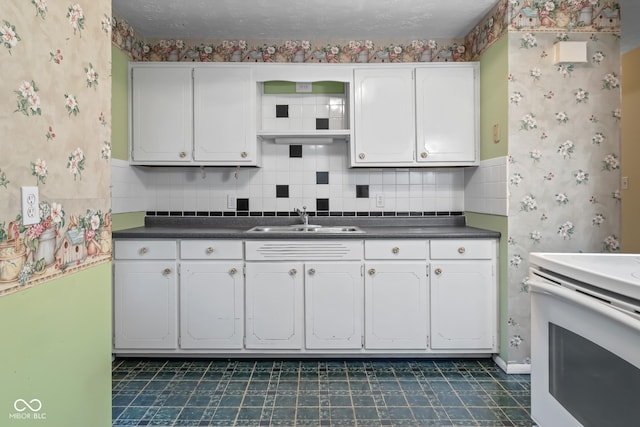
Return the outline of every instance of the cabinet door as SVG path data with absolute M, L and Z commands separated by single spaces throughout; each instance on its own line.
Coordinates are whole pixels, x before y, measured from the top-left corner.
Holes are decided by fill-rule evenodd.
M 444 67 L 428 67 L 416 69 L 416 95 L 417 161 L 437 165 L 466 165 L 477 164 L 478 159 L 479 141 L 478 88 L 475 75 L 477 69 L 474 64 L 454 64 Z
M 303 267 L 303 263 L 246 263 L 246 332 L 245 345 L 247 349 L 301 349 L 303 342 Z
M 494 338 L 496 331 L 496 280 L 492 261 L 439 261 L 432 261 L 431 270 L 431 348 L 436 349 L 464 349 L 493 350 L 495 345 Z
M 358 69 L 354 70 L 355 92 L 354 143 L 351 150 L 352 165 L 364 165 L 375 164 L 384 166 L 403 165 L 414 163 L 415 139 L 414 102 L 414 91 L 413 70 L 409 68 L 399 68 L 381 69 Z
M 366 262 L 365 267 L 365 348 L 370 349 L 427 349 L 428 319 L 428 309 L 429 305 L 427 285 L 427 262 L 399 262 Z
M 305 268 L 305 330 L 306 349 L 360 349 L 362 344 L 363 280 L 361 274 L 361 262 L 336 262 L 334 263 L 306 263 Z
M 132 69 L 131 94 L 131 140 L 132 161 L 136 163 L 159 162 L 166 164 L 173 163 L 189 162 L 193 159 L 191 149 L 193 142 L 192 101 L 192 83 L 191 68 L 177 67 L 141 67 Z
M 257 159 L 257 141 L 255 125 L 255 106 L 256 88 L 252 78 L 252 70 L 248 68 L 210 68 L 194 68 L 194 157 L 197 162 L 205 162 L 213 164 L 255 164 Z
M 244 321 L 243 306 L 243 292 L 244 282 L 242 272 L 242 262 L 182 262 L 180 276 L 180 347 L 186 349 L 241 349 L 243 344 L 243 325 Z
M 175 349 L 177 345 L 177 274 L 175 261 L 119 261 L 114 264 L 114 333 L 115 337 L 114 348 L 119 349 Z

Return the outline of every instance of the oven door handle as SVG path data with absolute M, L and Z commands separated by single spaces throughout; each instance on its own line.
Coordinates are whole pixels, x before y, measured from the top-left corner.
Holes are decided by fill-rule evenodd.
M 568 303 L 579 306 L 597 313 L 632 329 L 637 332 L 640 332 L 640 323 L 637 318 L 623 312 L 603 301 L 593 298 L 589 296 L 548 282 L 539 278 L 535 278 L 529 282 L 531 292 L 548 295 L 557 298 L 561 299 Z

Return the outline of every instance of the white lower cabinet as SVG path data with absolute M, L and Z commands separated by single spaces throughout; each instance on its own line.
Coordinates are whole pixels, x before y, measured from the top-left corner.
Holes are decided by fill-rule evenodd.
M 175 242 L 167 241 L 158 242 L 144 241 L 115 242 L 115 250 L 113 299 L 114 321 L 114 348 L 131 350 L 150 349 L 172 350 L 177 348 L 178 341 L 177 328 L 177 297 L 178 275 L 175 257 Z
M 303 311 L 303 264 L 299 262 L 288 262 L 284 263 L 247 263 L 245 291 L 246 330 L 245 345 L 247 349 L 301 349 L 303 345 L 304 324 Z
M 427 262 L 379 261 L 370 261 L 365 263 L 365 349 L 392 349 L 403 350 L 416 349 L 423 350 L 427 349 L 428 323 L 428 309 Z
M 496 249 L 494 240 L 455 240 L 439 241 L 433 240 L 431 244 L 431 329 L 432 333 L 431 348 L 435 350 L 460 350 L 497 351 L 497 293 L 496 270 Z
M 341 262 L 325 263 L 316 262 L 305 264 L 305 344 L 307 349 L 362 349 L 362 329 L 363 297 L 362 264 L 358 262 Z
M 239 349 L 243 347 L 244 326 L 243 295 L 244 282 L 242 271 L 242 261 L 234 262 L 182 262 L 180 266 L 180 347 L 184 349 Z

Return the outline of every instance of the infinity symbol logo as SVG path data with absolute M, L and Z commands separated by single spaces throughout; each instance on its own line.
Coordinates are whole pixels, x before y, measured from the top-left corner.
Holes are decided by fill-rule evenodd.
M 17 399 L 14 403 L 15 410 L 19 412 L 23 412 L 28 409 L 32 411 L 32 412 L 36 412 L 40 411 L 42 407 L 42 402 L 38 399 L 33 399 L 28 402 L 23 399 Z

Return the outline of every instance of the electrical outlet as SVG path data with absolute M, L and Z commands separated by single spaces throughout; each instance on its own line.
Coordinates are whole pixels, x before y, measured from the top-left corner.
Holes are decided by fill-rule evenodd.
M 235 210 L 237 206 L 237 197 L 234 195 L 228 194 L 227 197 L 227 207 L 228 209 Z
M 384 194 L 379 194 L 377 195 L 376 196 L 376 207 L 384 207 L 385 203 L 385 199 Z
M 629 179 L 627 176 L 623 176 L 621 179 L 621 189 L 626 190 L 628 190 L 629 186 Z
M 24 225 L 32 225 L 40 223 L 39 199 L 37 186 L 21 186 L 22 212 L 22 221 Z

